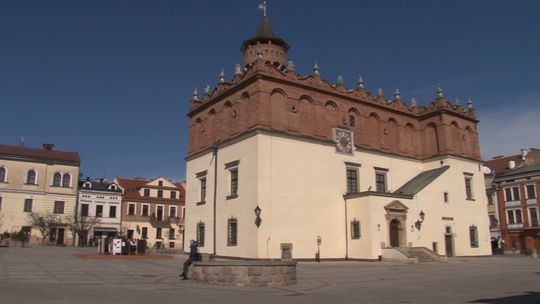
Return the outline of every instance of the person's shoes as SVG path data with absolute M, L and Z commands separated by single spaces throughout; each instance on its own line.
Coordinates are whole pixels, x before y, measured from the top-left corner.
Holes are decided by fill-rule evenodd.
M 178 275 L 180 276 L 178 277 L 183 277 L 187 276 L 183 273 Z
M 184 276 L 183 275 L 182 280 L 188 280 L 188 277 L 186 276 Z

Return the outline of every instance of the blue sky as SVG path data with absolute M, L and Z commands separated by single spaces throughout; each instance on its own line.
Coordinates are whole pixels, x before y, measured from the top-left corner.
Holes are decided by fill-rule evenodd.
M 0 143 L 17 145 L 23 135 L 27 146 L 40 147 L 42 143 L 54 143 L 57 150 L 78 151 L 82 159 L 81 172 L 92 177 L 165 177 L 175 180 L 184 180 L 187 139 L 187 115 L 192 89 L 216 84 L 222 66 L 228 78 L 232 76 L 235 64 L 243 62 L 239 48 L 242 41 L 253 36 L 260 22 L 259 1 L 238 0 L 232 1 L 127 1 L 0 1 L 0 108 L 3 125 L 0 129 Z M 472 97 L 478 114 L 482 155 L 486 159 L 496 155 L 518 154 L 521 147 L 540 147 L 540 1 L 414 1 L 334 1 L 269 1 L 269 19 L 275 33 L 290 44 L 289 59 L 294 61 L 297 72 L 311 75 L 314 60 L 319 61 L 322 77 L 335 82 L 338 75 L 343 75 L 347 87 L 354 87 L 358 74 L 362 74 L 368 89 L 375 93 L 380 86 L 391 99 L 395 86 L 399 87 L 402 99 L 417 98 L 421 105 L 434 99 L 437 85 L 441 84 L 448 99 Z

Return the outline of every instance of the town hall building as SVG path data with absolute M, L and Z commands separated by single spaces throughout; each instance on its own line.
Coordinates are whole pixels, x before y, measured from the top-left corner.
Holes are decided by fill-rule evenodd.
M 475 111 L 470 100 L 466 108 L 446 100 L 442 90 L 438 87 L 436 99 L 427 106 L 419 106 L 414 99 L 410 105 L 401 100 L 398 90 L 390 100 L 380 90 L 374 95 L 367 90 L 361 77 L 356 88 L 346 88 L 341 77 L 334 85 L 323 78 L 316 63 L 312 75 L 303 76 L 296 72 L 292 61 L 287 61 L 288 43 L 275 35 L 265 15 L 254 37 L 244 41 L 241 46 L 244 59 L 243 67 L 238 66 L 232 79 L 227 82 L 222 72 L 217 86 L 212 90 L 207 86 L 202 96 L 194 92 L 189 113 L 189 142 L 186 178 L 187 185 L 185 239 L 198 239 L 201 252 L 218 256 L 251 259 L 277 259 L 368 260 L 405 255 L 413 248 L 422 248 L 439 256 L 478 256 L 491 254 L 489 225 Z

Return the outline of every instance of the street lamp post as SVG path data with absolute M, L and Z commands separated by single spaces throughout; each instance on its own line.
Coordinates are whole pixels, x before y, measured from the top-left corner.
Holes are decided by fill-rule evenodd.
M 320 235 L 318 236 L 317 237 L 317 247 L 318 247 L 316 255 L 316 261 L 319 262 L 320 262 L 320 246 L 322 242 L 322 239 Z

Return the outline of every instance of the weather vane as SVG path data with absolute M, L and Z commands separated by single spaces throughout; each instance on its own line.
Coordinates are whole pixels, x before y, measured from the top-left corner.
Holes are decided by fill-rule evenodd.
M 267 1 L 263 1 L 263 3 L 259 4 L 258 9 L 258 10 L 262 11 L 263 15 L 263 17 L 267 17 Z

